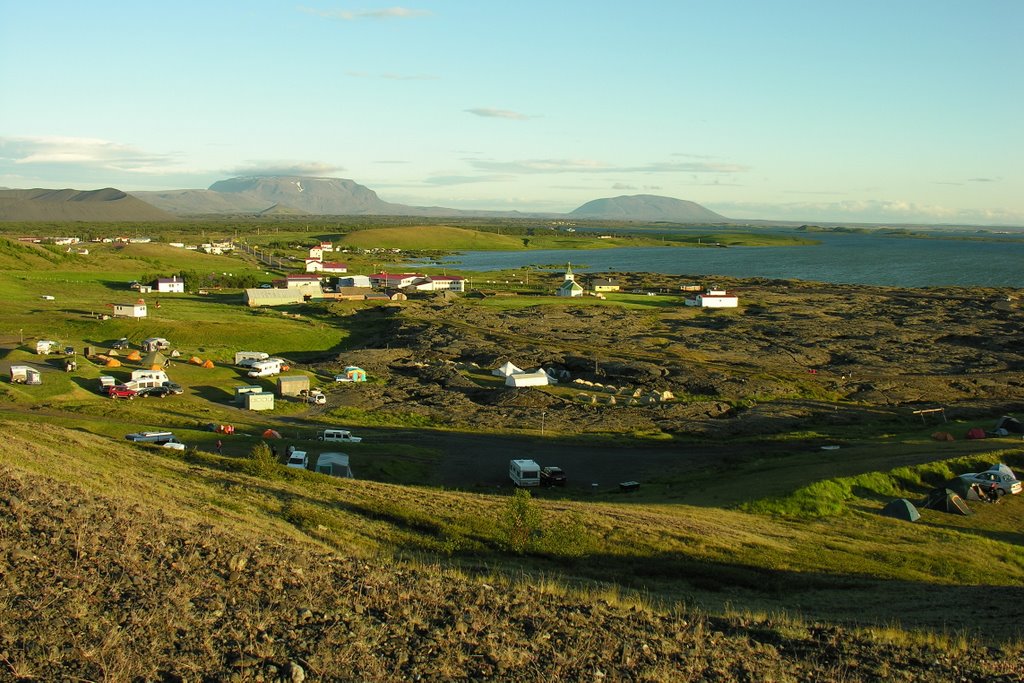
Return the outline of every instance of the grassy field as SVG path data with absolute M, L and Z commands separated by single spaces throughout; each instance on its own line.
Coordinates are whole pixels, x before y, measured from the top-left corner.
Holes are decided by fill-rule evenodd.
M 418 438 L 429 431 L 408 420 L 399 431 L 391 416 L 348 405 L 317 414 L 297 401 L 281 401 L 272 414 L 247 413 L 232 405 L 234 386 L 252 382 L 229 364 L 236 350 L 261 350 L 293 360 L 317 385 L 331 380 L 304 366 L 312 360 L 335 360 L 367 334 L 348 313 L 364 305 L 299 306 L 282 310 L 251 310 L 241 305 L 240 291 L 146 296 L 151 316 L 145 320 L 97 319 L 110 303 L 136 299 L 126 283 L 145 274 L 169 274 L 181 270 L 268 274 L 243 257 L 205 256 L 155 244 L 100 248 L 81 258 L 11 243 L 0 252 L 0 362 L 46 367 L 42 387 L 0 384 L 0 417 L 7 442 L 0 463 L 142 506 L 161 501 L 196 519 L 210 518 L 271 537 L 280 535 L 358 556 L 433 563 L 461 572 L 556 583 L 562 589 L 623 591 L 661 605 L 691 604 L 715 614 L 789 613 L 799 620 L 843 623 L 900 633 L 961 634 L 1020 651 L 1024 638 L 1015 612 L 992 612 L 982 596 L 993 587 L 1019 598 L 1024 577 L 1024 496 L 1015 496 L 996 505 L 974 504 L 976 515 L 960 518 L 926 509 L 917 525 L 899 522 L 877 514 L 891 498 L 919 499 L 954 474 L 997 461 L 1024 468 L 1024 451 L 1012 440 L 936 444 L 919 424 L 884 433 L 812 426 L 775 438 L 794 445 L 777 457 L 746 457 L 744 440 L 724 444 L 737 452 L 723 467 L 664 472 L 636 497 L 541 494 L 530 499 L 519 518 L 507 495 L 463 492 L 424 486 L 441 455 Z M 115 402 L 95 393 L 96 378 L 108 372 L 123 380 L 134 365 L 113 369 L 81 357 L 78 373 L 60 372 L 61 358 L 34 355 L 34 339 L 49 338 L 74 347 L 103 349 L 123 335 L 136 344 L 149 335 L 167 337 L 183 356 L 167 372 L 187 388 L 184 397 Z M 351 447 L 362 460 L 359 482 L 283 469 L 255 470 L 249 455 L 269 425 L 303 442 L 326 420 L 384 427 L 380 442 Z M 571 303 L 651 312 L 680 305 L 678 297 L 618 294 Z M 170 427 L 192 448 L 182 454 L 127 444 L 125 432 Z M 504 311 L 534 306 L 553 311 L 570 304 L 552 297 L 492 298 L 470 304 Z M 207 423 L 236 425 L 238 432 L 218 455 Z M 522 237 L 460 232 L 457 238 L 522 246 Z M 407 242 L 403 249 L 427 249 L 458 229 L 439 226 L 422 242 Z M 350 235 L 386 247 L 388 233 L 365 230 Z M 842 449 L 826 452 L 803 444 L 824 439 L 842 442 Z M 410 228 L 389 229 L 394 240 L 410 239 Z M 213 360 L 213 369 L 187 363 L 190 356 Z M 614 434 L 599 438 L 632 440 L 632 435 Z

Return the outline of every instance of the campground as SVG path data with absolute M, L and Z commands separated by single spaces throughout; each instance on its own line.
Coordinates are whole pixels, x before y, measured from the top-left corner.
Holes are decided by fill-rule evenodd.
M 279 274 L 245 256 L 189 255 L 157 243 L 96 250 L 92 264 L 17 245 L 0 251 L 0 373 L 19 363 L 42 369 L 41 386 L 0 383 L 0 417 L 30 458 L 8 449 L 1 464 L 20 475 L 72 481 L 90 495 L 123 497 L 127 505 L 160 507 L 127 489 L 150 487 L 171 492 L 179 512 L 229 526 L 243 519 L 299 544 L 391 562 L 436 563 L 471 576 L 542 577 L 566 590 L 608 590 L 670 610 L 684 605 L 718 616 L 763 621 L 766 615 L 787 615 L 789 620 L 888 630 L 888 639 L 932 638 L 960 656 L 977 642 L 1019 653 L 1024 639 L 1015 609 L 993 614 L 981 597 L 991 589 L 1024 602 L 1024 495 L 991 504 L 969 500 L 970 517 L 924 509 L 913 525 L 879 514 L 894 497 L 918 502 L 951 478 L 1001 462 L 1024 471 L 1024 446 L 1019 435 L 966 440 L 969 428 L 989 431 L 1002 414 L 1024 415 L 1023 355 L 1014 330 L 1024 316 L 1018 305 L 992 307 L 1018 293 L 1002 289 L 929 291 L 722 279 L 722 285 L 744 293 L 738 310 L 705 312 L 684 307 L 677 282 L 653 274 L 614 274 L 631 288 L 663 292 L 655 296 L 623 292 L 601 300 L 561 301 L 541 290 L 558 284 L 553 272 L 514 296 L 373 302 L 314 302 L 277 308 L 247 308 L 237 286 L 147 297 L 151 313 L 145 321 L 97 316 L 112 302 L 138 299 L 128 282 L 181 269 L 269 280 Z M 161 399 L 110 400 L 97 391 L 101 374 L 124 380 L 140 365 L 121 356 L 118 368 L 98 358 L 123 336 L 134 350 L 149 336 L 166 337 L 180 354 L 165 370 L 185 393 Z M 567 470 L 569 486 L 531 492 L 545 525 L 528 551 L 510 547 L 499 521 L 515 491 L 506 476 L 509 459 L 526 457 Z M 251 454 L 262 444 L 327 451 L 314 434 L 327 427 L 349 428 L 364 441 L 344 446 L 356 478 L 350 481 L 278 468 L 254 474 Z M 327 395 L 326 406 L 278 396 L 273 411 L 246 411 L 236 401 L 236 386 L 252 384 L 274 393 L 275 377 L 251 379 L 232 360 L 241 349 L 280 356 Z M 591 383 L 511 388 L 490 372 L 508 360 L 522 367 L 555 366 Z M 127 443 L 125 433 L 169 429 L 189 448 L 181 453 Z M 36 339 L 54 339 L 77 350 L 78 370 L 64 373 L 62 354 L 35 354 Z M 351 363 L 367 370 L 366 383 L 335 383 L 332 378 Z M 350 267 L 370 272 L 385 258 L 378 253 L 352 256 Z M 645 395 L 668 391 L 673 398 L 641 405 L 627 401 L 634 389 Z M 963 300 L 980 309 L 969 323 L 948 311 Z M 619 403 L 593 387 L 596 382 L 621 389 Z M 52 471 L 46 463 L 58 453 L 69 461 L 66 471 Z M 934 598 L 971 604 L 950 615 Z M 276 235 L 275 244 L 311 239 L 306 234 Z M 622 481 L 639 481 L 637 491 L 620 492 Z M 932 439 L 936 430 L 952 433 L 952 442 Z M 267 428 L 281 433 L 280 442 L 262 437 Z M 947 326 L 939 339 L 929 329 L 939 322 Z M 209 430 L 229 423 L 231 435 Z M 62 452 L 61 439 L 80 445 Z M 913 412 L 942 406 L 942 414 Z

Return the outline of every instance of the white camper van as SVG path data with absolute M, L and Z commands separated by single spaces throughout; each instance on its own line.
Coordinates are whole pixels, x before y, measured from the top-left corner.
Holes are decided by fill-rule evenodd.
M 256 378 L 273 376 L 281 373 L 282 369 L 286 368 L 285 361 L 279 358 L 270 358 L 265 360 L 255 362 L 251 365 L 251 369 L 247 374 L 249 377 Z
M 291 450 L 286 465 L 287 468 L 303 469 L 307 469 L 308 460 L 306 452 L 299 450 Z
M 509 472 L 510 478 L 517 487 L 532 487 L 539 486 L 540 482 L 540 466 L 534 460 L 520 459 L 514 459 L 510 461 Z
M 362 441 L 362 438 L 352 435 L 350 431 L 342 429 L 327 429 L 318 433 L 317 440 L 328 442 L 335 442 L 358 443 Z

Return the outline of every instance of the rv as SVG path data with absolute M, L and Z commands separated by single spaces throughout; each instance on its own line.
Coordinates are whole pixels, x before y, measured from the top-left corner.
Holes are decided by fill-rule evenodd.
M 131 372 L 131 379 L 124 383 L 136 390 L 162 386 L 168 383 L 169 379 L 165 372 L 161 370 L 149 370 L 142 369 Z
M 251 366 L 251 370 L 246 374 L 250 377 L 255 378 L 274 376 L 280 374 L 285 367 L 283 359 L 278 358 L 271 358 L 254 362 Z
M 318 433 L 317 440 L 328 442 L 335 442 L 358 443 L 362 441 L 361 437 L 353 436 L 350 431 L 342 429 L 327 429 Z
M 39 370 L 28 366 L 18 365 L 10 365 L 10 381 L 13 383 L 18 383 L 30 385 L 36 385 L 41 384 L 41 374 Z
M 99 377 L 99 393 L 106 395 L 111 387 L 115 386 L 118 383 L 115 377 L 103 375 Z
M 145 431 L 141 432 L 127 434 L 125 438 L 130 441 L 141 443 L 153 443 L 161 445 L 172 443 L 180 443 L 172 432 L 168 431 Z
M 234 365 L 242 367 L 251 367 L 255 362 L 262 361 L 269 359 L 269 354 L 263 352 L 243 351 L 235 352 L 234 359 Z
M 59 343 L 57 341 L 49 340 L 39 340 L 36 344 L 36 353 L 40 355 L 50 354 L 60 347 Z
M 509 470 L 509 474 L 510 478 L 517 487 L 532 487 L 539 486 L 540 482 L 540 467 L 534 460 L 520 459 L 514 459 L 510 461 Z

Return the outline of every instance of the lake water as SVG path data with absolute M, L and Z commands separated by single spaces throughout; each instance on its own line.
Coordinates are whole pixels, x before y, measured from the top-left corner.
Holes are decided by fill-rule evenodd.
M 857 233 L 819 233 L 805 236 L 820 240 L 820 244 L 807 246 L 714 248 L 654 247 L 587 250 L 538 250 L 514 252 L 464 252 L 441 261 L 459 270 L 482 271 L 515 269 L 533 265 L 560 270 L 569 261 L 579 273 L 616 271 L 653 272 L 673 275 L 759 277 L 840 283 L 914 287 L 937 286 L 997 286 L 1024 287 L 1024 234 L 1002 235 L 989 241 L 933 237 L 917 238 Z

